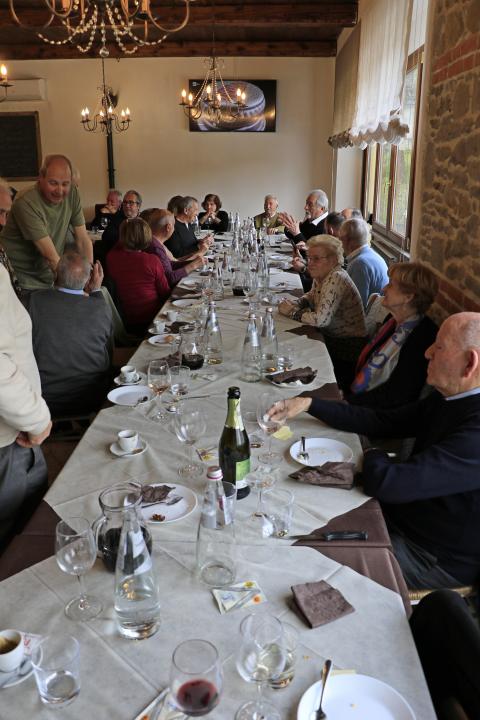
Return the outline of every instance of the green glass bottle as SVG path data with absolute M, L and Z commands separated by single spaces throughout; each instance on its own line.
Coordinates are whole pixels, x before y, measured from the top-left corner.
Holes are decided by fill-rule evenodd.
M 223 473 L 223 479 L 236 485 L 237 491 L 237 499 L 241 499 L 247 496 L 251 491 L 244 478 L 250 471 L 250 445 L 247 433 L 244 427 L 240 405 L 240 388 L 231 386 L 228 391 L 228 409 L 226 422 L 219 443 L 219 463 Z

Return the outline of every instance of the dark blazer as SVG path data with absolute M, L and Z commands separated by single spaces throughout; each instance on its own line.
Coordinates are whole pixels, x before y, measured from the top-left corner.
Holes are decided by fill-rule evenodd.
M 305 220 L 299 224 L 300 233 L 295 236 L 287 230 L 286 235 L 289 239 L 293 239 L 297 243 L 303 241 L 305 242 L 312 237 L 316 235 L 324 234 L 325 230 L 325 217 L 316 226 L 309 220 Z
M 104 231 L 101 239 L 96 241 L 93 246 L 94 255 L 94 259 L 100 261 L 104 269 L 106 269 L 106 256 L 113 248 L 119 240 L 119 228 L 121 224 L 126 218 L 123 212 L 122 208 L 120 208 L 115 215 L 111 217 L 108 227 Z
M 198 250 L 198 242 L 192 225 L 187 226 L 186 224 L 176 219 L 175 222 L 175 228 L 171 237 L 165 242 L 165 246 L 168 248 L 175 258 L 179 258 Z

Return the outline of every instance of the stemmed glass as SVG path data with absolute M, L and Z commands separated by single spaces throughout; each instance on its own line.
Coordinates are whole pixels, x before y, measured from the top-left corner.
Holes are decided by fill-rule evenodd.
M 286 660 L 286 654 L 282 624 L 278 619 L 267 613 L 249 614 L 242 622 L 240 628 L 242 639 L 242 643 L 236 658 L 236 667 L 242 678 L 248 682 L 253 682 L 257 684 L 258 692 L 256 700 L 246 702 L 236 711 L 235 720 L 281 720 L 281 716 L 275 707 L 263 698 L 263 689 L 266 684 L 280 675 L 283 670 Z
M 191 372 L 190 368 L 185 365 L 175 365 L 170 368 L 171 381 L 170 390 L 172 398 L 168 399 L 167 412 L 177 412 L 177 406 L 182 397 L 184 397 L 188 394 Z
M 251 489 L 257 493 L 257 505 L 255 510 L 251 517 L 255 522 L 259 520 L 263 522 L 267 515 L 264 505 L 263 496 L 264 491 L 272 490 L 278 478 L 278 469 L 273 469 L 266 465 L 262 465 L 245 476 L 245 480 Z
M 285 419 L 281 420 L 273 420 L 269 417 L 268 412 L 272 406 L 272 402 L 271 393 L 263 393 L 258 400 L 257 407 L 257 422 L 268 438 L 268 446 L 266 452 L 258 455 L 260 462 L 264 463 L 271 466 L 277 465 L 281 460 L 281 454 L 271 450 L 272 436 L 285 422 Z M 284 400 L 279 402 L 284 404 Z
M 218 703 L 221 695 L 223 684 L 223 673 L 217 650 L 213 644 L 205 640 L 199 639 L 191 639 L 178 644 L 173 654 L 170 676 L 170 688 L 171 694 L 177 708 L 187 716 L 196 717 L 206 715 L 212 711 Z
M 89 620 L 97 616 L 102 611 L 102 605 L 99 600 L 92 596 L 87 594 L 83 577 L 94 565 L 96 557 L 96 548 L 94 535 L 89 523 L 84 517 L 71 517 L 64 521 L 60 521 L 56 526 L 55 549 L 57 563 L 63 572 L 77 576 L 80 586 L 80 596 L 72 599 L 65 607 L 65 613 L 71 620 Z
M 171 386 L 171 380 L 170 369 L 167 361 L 163 360 L 152 360 L 149 364 L 147 374 L 147 379 L 148 385 L 158 398 L 161 395 Z M 154 419 L 158 421 L 164 421 L 167 416 L 161 409 L 161 408 L 157 403 L 157 412 L 154 416 Z
M 193 461 L 193 446 L 195 442 L 199 440 L 205 432 L 206 428 L 206 418 L 204 413 L 200 408 L 190 405 L 187 407 L 181 403 L 178 406 L 173 422 L 173 428 L 178 439 L 189 447 L 189 459 L 186 465 L 178 469 L 179 475 L 186 478 L 201 475 L 203 471 L 203 466 Z

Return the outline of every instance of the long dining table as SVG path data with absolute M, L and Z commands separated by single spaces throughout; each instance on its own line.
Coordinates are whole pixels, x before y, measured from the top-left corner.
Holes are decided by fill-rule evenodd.
M 87 589 L 102 599 L 103 612 L 87 623 L 71 623 L 62 611 L 67 600 L 76 592 L 75 579 L 61 572 L 52 556 L 0 581 L 0 624 L 34 634 L 60 633 L 73 634 L 81 643 L 81 691 L 79 697 L 60 714 L 68 720 L 89 718 L 131 720 L 145 716 L 141 713 L 168 684 L 172 652 L 181 639 L 206 637 L 217 646 L 224 670 L 224 689 L 219 705 L 208 715 L 214 720 L 233 718 L 237 707 L 255 692 L 253 687 L 242 680 L 234 664 L 240 640 L 239 625 L 247 611 L 241 609 L 221 616 L 210 589 L 200 583 L 195 574 L 195 545 L 205 476 L 180 481 L 176 469 L 185 462 L 185 446 L 179 443 L 169 422 L 156 422 L 153 401 L 134 407 L 111 405 L 99 413 L 44 498 L 50 519 L 81 515 L 92 521 L 101 514 L 97 497 L 104 488 L 121 481 L 188 485 L 199 500 L 192 513 L 176 522 L 151 524 L 153 561 L 161 598 L 161 628 L 153 637 L 140 641 L 125 640 L 117 632 L 113 608 L 114 575 L 106 570 L 100 558 L 86 577 Z M 316 532 L 322 527 L 348 529 L 349 517 L 382 528 L 380 508 L 357 487 L 347 490 L 300 484 L 288 476 L 300 466 L 290 455 L 289 448 L 300 436 L 333 438 L 348 444 L 359 467 L 363 456 L 358 436 L 333 430 L 306 414 L 289 422 L 292 435 L 287 441 L 274 440 L 275 447 L 282 455 L 277 486 L 293 491 L 295 499 L 291 534 L 307 539 L 294 543 L 291 537 L 270 539 L 268 560 L 257 558 L 257 539 L 249 533 L 247 520 L 256 507 L 254 493 L 236 504 L 237 580 L 255 580 L 266 596 L 265 610 L 296 626 L 300 637 L 294 680 L 287 688 L 267 692 L 285 720 L 294 720 L 301 695 L 319 678 L 324 659 L 331 658 L 336 669 L 352 671 L 384 681 L 397 690 L 409 703 L 418 720 L 429 720 L 435 716 L 398 587 L 380 582 L 348 565 L 349 543 L 337 548 L 340 563 Z M 194 372 L 186 402 L 203 407 L 208 418 L 207 431 L 196 447 L 216 448 L 225 421 L 227 387 L 240 386 L 243 413 L 255 411 L 259 392 L 269 392 L 273 401 L 298 393 L 298 388 L 279 388 L 265 380 L 251 384 L 240 380 L 240 358 L 246 326 L 246 306 L 242 298 L 233 297 L 227 285 L 224 299 L 216 303 L 223 341 L 223 363 Z M 351 614 L 315 629 L 308 628 L 291 607 L 291 585 L 323 580 L 339 590 L 355 609 Z M 294 366 L 309 365 L 317 371 L 313 391 L 335 386 L 333 368 L 324 343 L 306 336 L 292 334 L 300 325 L 290 319 L 275 315 L 279 343 L 294 344 Z M 33 716 L 42 720 L 52 716 L 39 700 L 34 681 L 31 677 L 19 685 L 0 691 L 0 718 Z M 129 458 L 114 457 L 109 449 L 119 430 L 133 427 L 147 444 L 146 452 Z M 149 362 L 170 352 L 145 339 L 134 352 L 129 363 L 145 373 Z M 299 290 L 298 276 L 273 267 L 270 281 L 273 292 L 286 294 Z M 370 537 L 369 549 L 389 553 L 387 537 L 380 531 Z M 189 319 L 188 310 L 171 305 L 177 296 L 192 292 L 181 284 L 164 310 L 179 309 L 181 319 Z M 35 532 L 23 536 L 26 544 L 35 542 Z M 258 451 L 252 451 L 253 464 Z

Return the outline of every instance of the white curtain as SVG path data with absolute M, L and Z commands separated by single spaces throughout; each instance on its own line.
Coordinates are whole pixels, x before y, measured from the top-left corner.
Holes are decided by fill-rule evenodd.
M 408 55 L 408 47 L 412 10 L 412 0 L 366 0 L 362 5 L 357 97 L 355 113 L 349 135 L 352 144 L 361 148 L 374 143 L 399 143 L 408 132 L 408 127 L 402 116 L 402 98 Z

